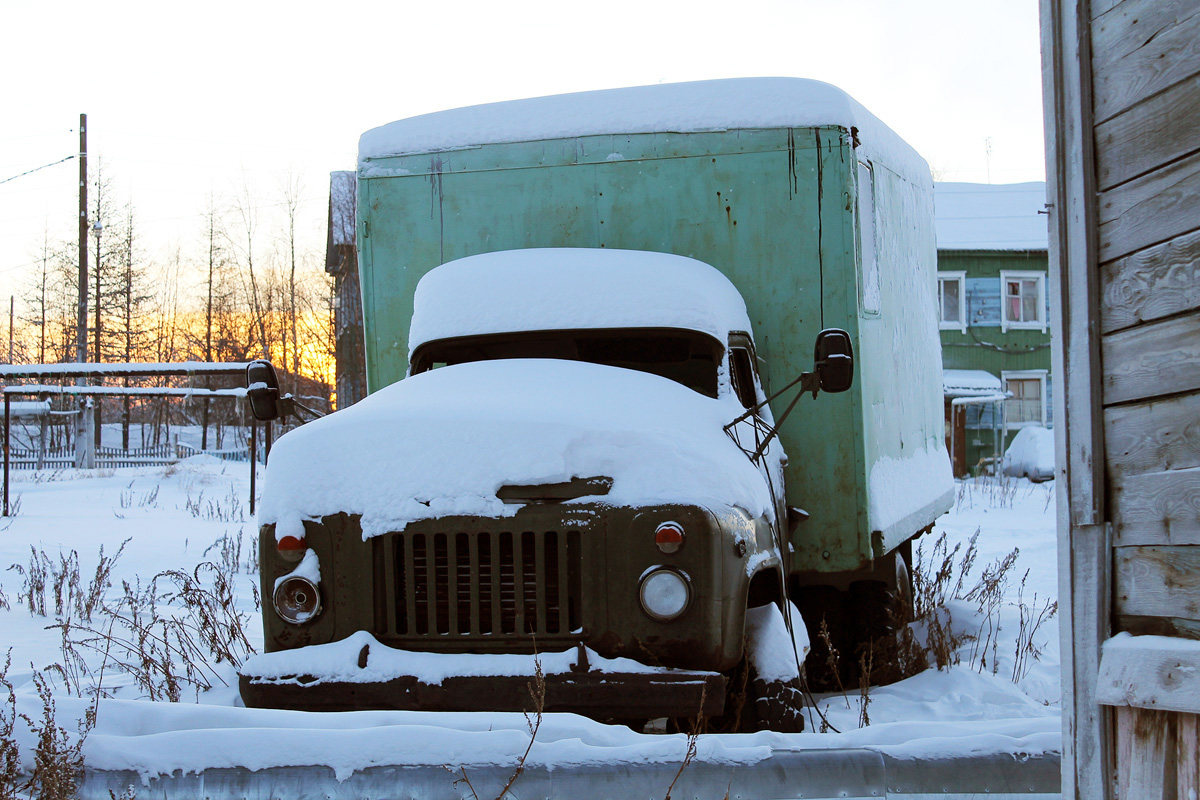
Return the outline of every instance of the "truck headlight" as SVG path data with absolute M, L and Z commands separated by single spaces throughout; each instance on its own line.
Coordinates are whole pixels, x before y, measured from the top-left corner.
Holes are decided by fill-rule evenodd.
M 276 589 L 273 596 L 273 604 L 277 613 L 284 621 L 294 624 L 304 624 L 315 618 L 321 612 L 320 592 L 316 584 L 304 577 L 292 576 L 281 582 Z
M 667 568 L 653 568 L 642 577 L 639 589 L 639 598 L 644 611 L 653 619 L 667 621 L 678 617 L 685 611 L 690 600 L 690 581 L 685 573 Z

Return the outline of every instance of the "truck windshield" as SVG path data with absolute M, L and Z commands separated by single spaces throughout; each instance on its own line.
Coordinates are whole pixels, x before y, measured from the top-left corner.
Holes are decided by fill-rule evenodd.
M 505 333 L 440 340 L 421 345 L 414 353 L 411 372 L 416 374 L 443 366 L 476 361 L 518 358 L 547 358 L 582 361 L 647 372 L 673 380 L 707 396 L 716 397 L 718 388 L 718 368 L 722 355 L 722 345 L 710 336 L 698 332 L 678 329 L 604 329 Z

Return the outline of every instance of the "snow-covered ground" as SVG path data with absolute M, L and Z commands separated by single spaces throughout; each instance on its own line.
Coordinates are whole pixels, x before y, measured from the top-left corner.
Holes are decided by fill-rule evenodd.
M 984 569 L 1020 548 L 990 618 L 975 600 L 948 600 L 949 626 L 956 634 L 979 633 L 980 641 L 959 646 L 958 664 L 944 671 L 930 670 L 893 685 L 869 690 L 869 726 L 862 728 L 859 690 L 823 698 L 819 704 L 834 732 L 818 733 L 822 723 L 814 716 L 805 734 L 702 735 L 698 758 L 751 764 L 780 749 L 867 747 L 906 757 L 983 752 L 1040 753 L 1058 750 L 1061 737 L 1057 617 L 1042 623 L 1033 639 L 1040 658 L 1022 657 L 1017 650 L 1022 617 L 1057 595 L 1053 483 L 1036 485 L 1023 479 L 1003 478 L 960 482 L 956 507 L 920 545 L 926 564 L 940 535 L 962 554 L 977 530 L 977 556 L 959 594 L 966 595 Z M 58 723 L 73 731 L 92 701 L 73 694 L 75 680 L 85 687 L 101 674 L 102 654 L 83 650 L 81 662 L 63 653 L 59 619 L 80 623 L 81 612 L 68 601 L 56 612 L 54 576 L 76 552 L 84 595 L 103 549 L 106 558 L 124 548 L 111 570 L 110 605 L 123 598 L 123 581 L 144 591 L 162 570 L 191 570 L 206 560 L 232 568 L 233 612 L 246 617 L 250 647 L 261 648 L 255 589 L 254 523 L 248 512 L 248 469 L 200 455 L 171 467 L 12 475 L 15 515 L 0 527 L 0 615 L 0 652 L 12 648 L 8 679 L 15 687 L 18 709 L 37 721 L 43 710 L 33 677 L 40 672 L 54 690 Z M 519 714 L 383 712 L 315 714 L 241 708 L 232 665 L 222 663 L 197 678 L 214 686 L 203 692 L 185 680 L 176 682 L 182 702 L 150 702 L 147 688 L 108 664 L 101 678 L 112 698 L 99 700 L 97 721 L 83 745 L 82 756 L 93 768 L 134 768 L 146 776 L 221 766 L 329 765 L 341 776 L 378 764 L 512 765 L 530 743 L 526 720 Z M 679 762 L 687 746 L 681 735 L 642 734 L 567 714 L 549 714 L 542 723 L 527 762 L 559 766 L 619 762 Z M 31 615 L 24 596 L 33 558 L 47 555 L 46 616 Z M 187 623 L 181 600 L 160 604 L 160 614 Z M 33 736 L 21 721 L 15 726 L 29 767 Z M 179 590 L 179 580 L 160 579 L 159 589 Z M 212 588 L 213 570 L 200 572 L 203 587 Z

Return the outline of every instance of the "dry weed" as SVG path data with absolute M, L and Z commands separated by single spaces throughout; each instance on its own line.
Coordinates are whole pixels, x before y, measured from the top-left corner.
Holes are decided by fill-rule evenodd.
M 227 566 L 204 561 L 191 573 L 173 569 L 158 574 L 144 590 L 140 583 L 123 582 L 123 595 L 115 603 L 103 606 L 100 626 L 77 624 L 67 620 L 57 625 L 62 635 L 62 661 L 52 666 L 72 693 L 102 693 L 103 674 L 110 666 L 133 677 L 135 684 L 146 699 L 178 701 L 187 686 L 199 693 L 226 682 L 217 668 L 222 662 L 237 666 L 255 651 L 245 632 L 250 619 L 236 607 L 232 572 Z M 96 671 L 89 666 L 88 653 L 99 656 L 100 666 Z
M 12 684 L 6 676 L 11 663 L 11 648 L 7 651 L 4 664 L 0 671 L 0 689 L 5 695 L 3 708 L 0 708 L 0 800 L 15 800 L 18 789 L 22 783 L 20 765 L 19 749 L 15 739 L 15 725 L 17 717 L 15 692 Z
M 34 671 L 33 680 L 43 707 L 42 715 L 37 721 L 24 714 L 19 715 L 36 737 L 33 774 L 21 787 L 21 791 L 40 800 L 70 800 L 77 795 L 76 781 L 83 768 L 82 747 L 87 736 L 95 724 L 96 710 L 95 705 L 89 706 L 74 735 L 68 730 L 57 723 L 55 702 L 48 682 L 41 673 Z

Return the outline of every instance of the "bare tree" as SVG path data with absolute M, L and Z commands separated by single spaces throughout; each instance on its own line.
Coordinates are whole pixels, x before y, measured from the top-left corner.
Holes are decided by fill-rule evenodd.
M 250 312 L 258 329 L 262 351 L 265 358 L 270 359 L 270 342 L 267 333 L 267 322 L 263 304 L 260 300 L 258 280 L 255 272 L 254 249 L 258 218 L 257 204 L 252 195 L 248 181 L 244 180 L 234 201 L 234 213 L 237 229 L 234 234 L 229 235 L 228 240 L 239 263 L 245 267 L 250 305 Z

